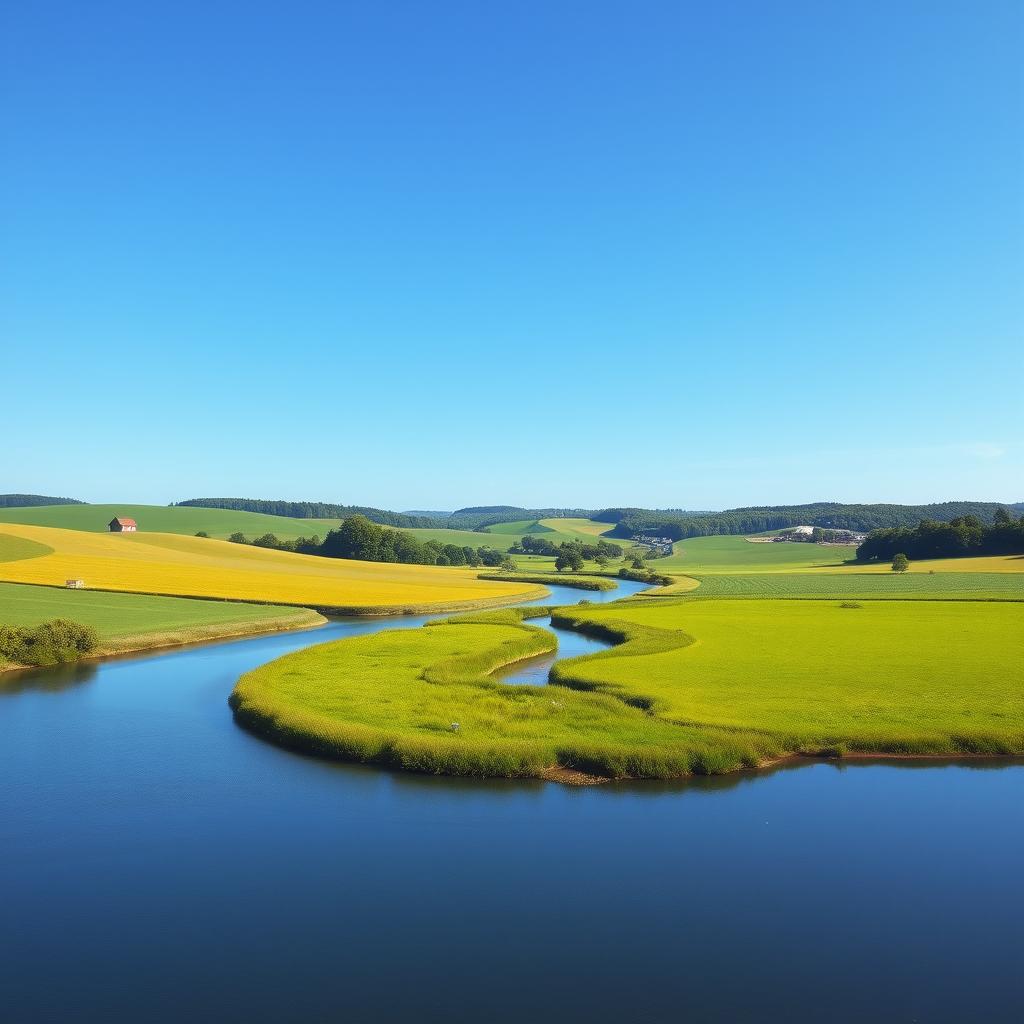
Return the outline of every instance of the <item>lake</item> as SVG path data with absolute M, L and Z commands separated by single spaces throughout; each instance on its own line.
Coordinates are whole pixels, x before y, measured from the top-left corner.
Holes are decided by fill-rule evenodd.
M 1024 766 L 976 762 L 967 765 L 811 764 L 688 783 L 618 783 L 577 789 L 552 783 L 450 780 L 321 762 L 272 747 L 235 726 L 225 701 L 239 674 L 272 658 L 321 640 L 423 622 L 419 619 L 340 619 L 317 631 L 281 634 L 7 677 L 0 685 L 0 846 L 3 850 L 0 997 L 4 1021 L 113 1021 L 770 1021 L 1016 1021 L 1024 1019 L 1024 948 L 1019 940 L 1024 903 Z M 564 590 L 554 601 L 601 600 L 603 595 Z

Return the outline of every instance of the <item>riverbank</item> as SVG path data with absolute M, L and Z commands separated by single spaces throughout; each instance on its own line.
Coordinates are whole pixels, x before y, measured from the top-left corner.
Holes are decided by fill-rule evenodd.
M 58 619 L 70 620 L 92 628 L 98 635 L 99 645 L 81 660 L 94 661 L 105 657 L 287 630 L 307 629 L 324 623 L 326 619 L 314 609 L 79 590 L 21 584 L 0 583 L 0 623 L 18 627 L 32 627 Z M 0 663 L 0 672 L 18 671 L 28 667 L 5 661 Z

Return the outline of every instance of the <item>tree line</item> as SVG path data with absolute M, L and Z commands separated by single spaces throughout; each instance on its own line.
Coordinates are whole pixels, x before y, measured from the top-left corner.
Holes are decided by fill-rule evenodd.
M 506 554 L 486 545 L 476 547 L 442 543 L 435 540 L 422 541 L 407 532 L 382 526 L 361 515 L 354 515 L 344 519 L 337 529 L 329 531 L 322 541 L 318 536 L 281 539 L 270 532 L 250 541 L 239 531 L 227 538 L 232 542 L 327 557 L 391 563 L 454 566 L 488 567 L 515 569 L 515 564 Z
M 992 523 L 997 510 L 1006 507 L 996 502 L 957 501 L 924 505 L 813 503 L 803 505 L 738 508 L 715 513 L 682 513 L 634 508 L 616 508 L 597 511 L 592 517 L 595 521 L 615 523 L 611 536 L 629 538 L 638 534 L 653 534 L 679 540 L 691 537 L 758 533 L 800 525 L 816 526 L 825 529 L 844 529 L 864 532 L 887 528 L 913 527 L 923 519 L 949 523 L 958 518 L 973 516 L 983 523 Z
M 361 515 L 373 522 L 384 525 L 409 529 L 418 528 L 431 528 L 439 525 L 435 519 L 419 516 L 415 516 L 369 507 L 344 505 L 322 502 L 272 500 L 239 498 L 195 498 L 171 504 L 176 506 L 211 508 L 260 513 L 290 518 L 343 519 L 356 515 Z
M 961 557 L 973 555 L 1000 555 L 1024 553 L 1024 518 L 1015 518 L 1005 507 L 998 507 L 989 526 L 975 515 L 959 516 L 948 522 L 924 519 L 915 527 L 886 528 L 872 531 L 864 542 L 857 548 L 856 557 L 859 562 L 891 561 L 901 554 L 912 560 Z
M 81 505 L 87 503 L 76 499 L 32 494 L 15 494 L 0 494 L 0 508 L 35 507 L 53 505 Z

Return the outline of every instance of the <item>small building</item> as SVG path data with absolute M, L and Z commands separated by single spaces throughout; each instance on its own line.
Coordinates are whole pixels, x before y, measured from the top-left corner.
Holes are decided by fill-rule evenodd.
M 115 517 L 108 525 L 109 532 L 133 532 L 137 531 L 137 524 L 135 520 L 131 518 L 119 517 Z
M 85 583 L 83 579 L 66 579 L 66 589 L 85 589 Z

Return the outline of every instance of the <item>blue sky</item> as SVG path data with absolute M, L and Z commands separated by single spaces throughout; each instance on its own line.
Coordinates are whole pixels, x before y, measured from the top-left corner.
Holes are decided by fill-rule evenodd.
M 801 501 L 1024 500 L 1024 6 L 1015 1 L 828 3 L 381 2 L 369 3 L 7 4 L 0 18 L 0 345 L 0 489 L 158 503 L 198 495 L 282 496 L 423 509 L 487 503 L 708 508 Z

